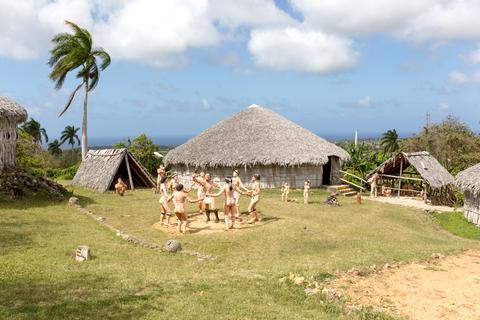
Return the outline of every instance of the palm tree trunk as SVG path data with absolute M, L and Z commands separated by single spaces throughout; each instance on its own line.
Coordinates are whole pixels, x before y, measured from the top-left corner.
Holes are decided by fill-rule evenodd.
M 82 161 L 85 160 L 88 150 L 87 129 L 87 115 L 88 95 L 88 85 L 89 79 L 87 75 L 84 80 L 85 87 L 84 106 L 83 114 L 82 129 Z
M 71 147 L 72 145 L 71 150 L 71 163 L 73 166 L 74 162 L 74 145 L 72 142 Z

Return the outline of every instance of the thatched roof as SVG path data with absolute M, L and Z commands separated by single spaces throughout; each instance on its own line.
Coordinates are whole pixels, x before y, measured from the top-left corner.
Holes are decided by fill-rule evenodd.
M 455 181 L 456 186 L 463 191 L 470 190 L 473 194 L 478 195 L 480 194 L 480 164 L 477 164 L 461 172 L 456 176 Z
M 10 121 L 13 121 L 17 123 L 23 122 L 27 119 L 28 115 L 26 109 L 17 104 L 17 103 L 10 100 L 4 97 L 0 96 L 0 118 L 6 118 Z
M 196 167 L 214 167 L 223 166 L 228 167 L 262 165 L 273 165 L 292 166 L 305 164 L 322 165 L 328 162 L 328 156 L 336 156 L 346 161 L 349 157 L 348 153 L 341 148 L 321 138 L 271 110 L 256 105 L 252 105 L 201 133 L 184 144 L 170 151 L 164 158 L 165 164 L 183 164 Z
M 128 174 L 125 158 L 128 157 L 128 161 L 134 182 L 134 186 L 155 187 L 156 185 L 151 176 L 143 166 L 137 161 L 133 155 L 124 148 L 122 149 L 113 149 L 89 150 L 85 158 L 82 162 L 71 184 L 76 185 L 96 190 L 100 192 L 104 192 L 112 188 L 116 178 L 121 177 L 129 185 Z
M 374 173 L 396 175 L 400 173 L 401 162 L 404 171 L 408 166 L 413 166 L 427 184 L 433 189 L 439 189 L 448 185 L 453 184 L 454 180 L 453 176 L 431 155 L 425 151 L 409 153 L 402 152 L 387 160 L 375 169 L 366 176 L 367 181 Z

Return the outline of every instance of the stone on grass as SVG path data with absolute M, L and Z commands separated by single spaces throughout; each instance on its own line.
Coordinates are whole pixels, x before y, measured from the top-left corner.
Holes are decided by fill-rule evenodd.
M 182 249 L 181 243 L 179 241 L 175 240 L 167 240 L 167 242 L 165 244 L 165 250 L 170 252 L 174 252 L 181 251 Z
M 76 261 L 86 261 L 91 259 L 91 255 L 89 246 L 83 245 L 79 245 L 76 250 L 75 257 Z
M 70 197 L 68 202 L 70 206 L 76 206 L 80 205 L 80 202 L 78 198 L 76 197 Z

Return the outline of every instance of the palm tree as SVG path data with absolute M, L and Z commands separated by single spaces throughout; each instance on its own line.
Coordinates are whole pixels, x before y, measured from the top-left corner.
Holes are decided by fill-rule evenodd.
M 48 136 L 46 130 L 42 128 L 40 123 L 31 117 L 30 120 L 25 122 L 22 126 L 21 129 L 26 133 L 32 137 L 32 141 L 37 144 L 41 144 L 43 143 L 42 136 L 45 140 L 45 142 L 48 142 Z
M 393 153 L 399 150 L 398 135 L 396 131 L 396 129 L 392 129 L 385 132 L 382 136 L 380 142 L 380 147 L 383 149 L 385 153 Z
M 51 155 L 55 156 L 56 155 L 60 155 L 62 152 L 61 147 L 60 149 L 61 143 L 57 140 L 59 139 L 55 139 L 54 141 L 48 144 L 48 151 L 49 151 Z
M 56 90 L 61 89 L 68 73 L 78 68 L 80 68 L 75 77 L 82 81 L 68 97 L 66 104 L 59 117 L 69 108 L 77 91 L 83 86 L 85 90 L 84 97 L 82 131 L 81 146 L 82 144 L 82 159 L 84 159 L 88 150 L 87 131 L 87 117 L 88 93 L 94 89 L 98 84 L 100 73 L 108 67 L 111 61 L 109 54 L 101 48 L 93 48 L 91 35 L 88 31 L 69 21 L 65 21 L 68 26 L 73 30 L 73 34 L 67 33 L 60 33 L 51 38 L 54 46 L 50 52 L 51 56 L 48 63 L 53 69 L 49 75 L 50 79 L 54 81 Z M 101 60 L 100 66 L 97 63 L 97 59 Z
M 80 129 L 81 128 L 75 128 L 75 126 L 66 126 L 64 130 L 62 131 L 60 139 L 61 139 L 61 144 L 65 143 L 66 142 L 71 145 L 71 149 L 72 159 L 73 161 L 74 151 L 74 146 L 76 142 L 78 146 L 79 144 L 80 146 L 80 141 L 78 136 L 77 133 Z

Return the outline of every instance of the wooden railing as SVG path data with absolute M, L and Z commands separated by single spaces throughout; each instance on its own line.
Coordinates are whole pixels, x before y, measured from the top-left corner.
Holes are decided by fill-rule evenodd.
M 343 182 L 357 188 L 357 189 L 362 190 L 366 190 L 367 181 L 360 177 L 348 172 L 341 170 L 340 169 L 341 176 L 339 179 Z

